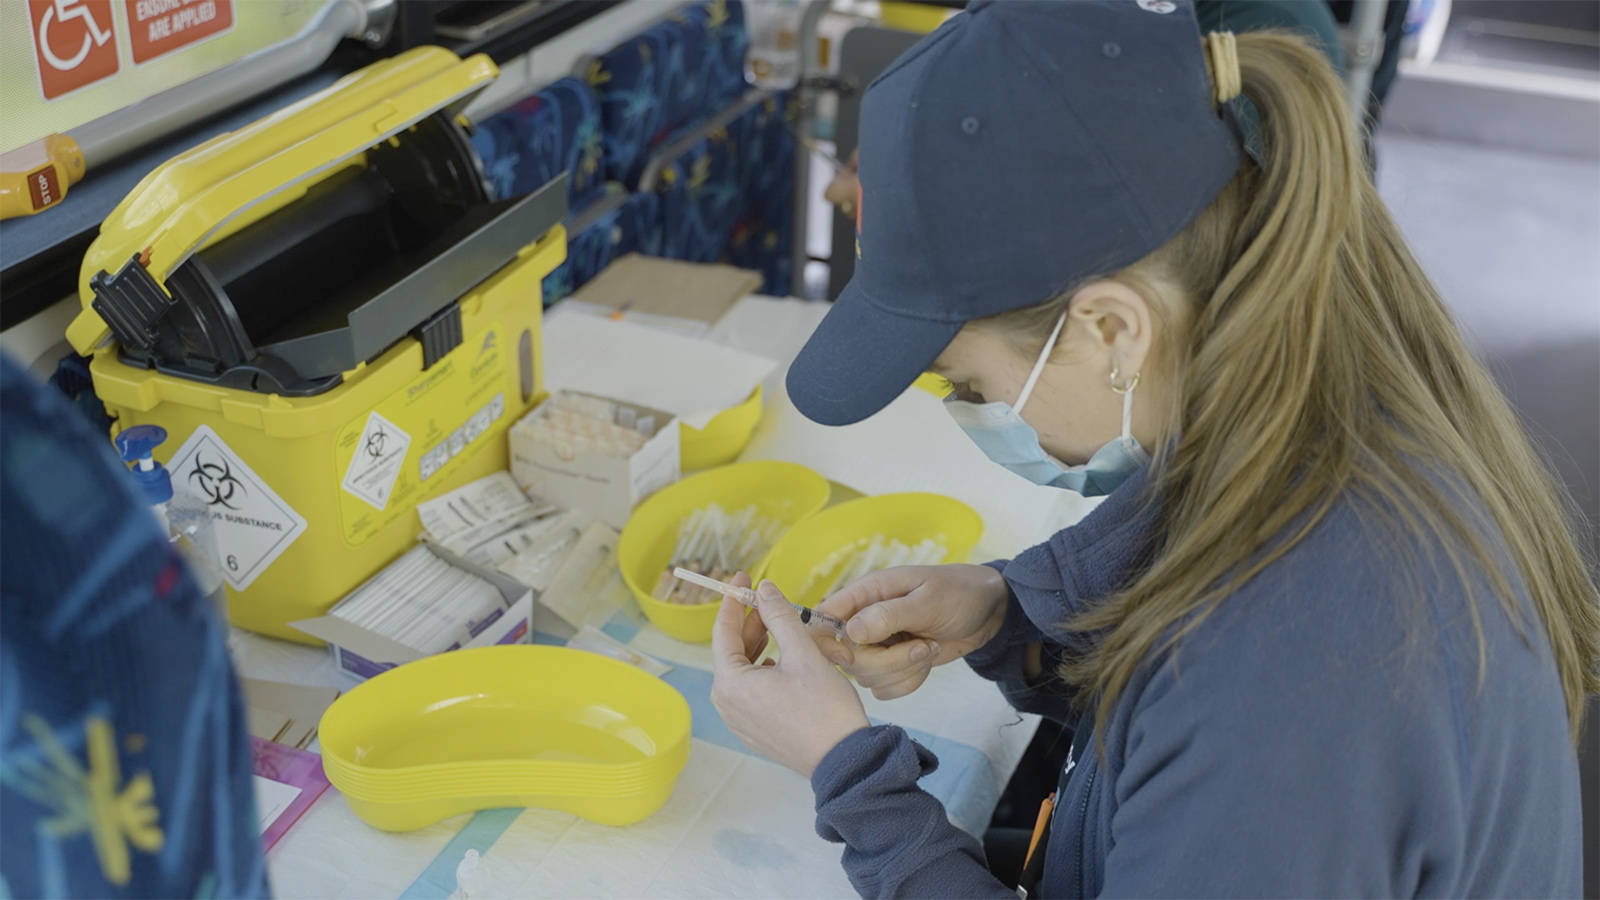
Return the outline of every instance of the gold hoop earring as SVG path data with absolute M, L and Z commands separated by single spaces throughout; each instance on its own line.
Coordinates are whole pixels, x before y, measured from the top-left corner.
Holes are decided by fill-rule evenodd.
M 1123 395 L 1131 393 L 1136 389 L 1140 382 L 1140 374 L 1136 372 L 1125 386 L 1119 386 L 1118 383 L 1120 372 L 1118 367 L 1114 366 L 1110 374 L 1110 384 L 1111 388 L 1115 393 Z

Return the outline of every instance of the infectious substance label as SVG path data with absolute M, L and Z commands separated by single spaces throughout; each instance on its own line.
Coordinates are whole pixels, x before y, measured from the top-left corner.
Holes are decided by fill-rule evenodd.
M 380 511 L 386 507 L 396 480 L 403 466 L 408 448 L 411 442 L 408 434 L 376 412 L 370 412 L 340 487 Z
M 242 592 L 306 530 L 307 522 L 206 425 L 199 425 L 167 464 L 175 491 L 185 491 L 208 507 L 213 515 L 221 569 L 230 587 Z

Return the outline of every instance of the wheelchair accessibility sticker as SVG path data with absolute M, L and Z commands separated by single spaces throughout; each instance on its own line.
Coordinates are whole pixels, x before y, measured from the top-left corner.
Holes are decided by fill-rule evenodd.
M 118 69 L 118 52 L 114 28 L 114 15 L 110 0 L 27 0 L 37 69 L 44 98 L 52 99 L 115 74 Z

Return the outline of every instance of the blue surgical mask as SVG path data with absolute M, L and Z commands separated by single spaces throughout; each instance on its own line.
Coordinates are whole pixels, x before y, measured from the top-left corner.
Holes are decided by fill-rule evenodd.
M 1021 391 L 1015 409 L 1001 400 L 979 404 L 950 397 L 945 400 L 945 407 L 957 424 L 992 461 L 1035 484 L 1068 489 L 1089 497 L 1108 494 L 1149 462 L 1149 456 L 1131 435 L 1131 403 L 1137 375 L 1125 388 L 1118 386 L 1113 375 L 1112 385 L 1123 397 L 1121 435 L 1097 450 L 1085 465 L 1067 466 L 1049 455 L 1042 447 L 1034 429 L 1022 419 L 1020 413 L 1038 380 L 1065 322 L 1063 313 L 1036 361 Z

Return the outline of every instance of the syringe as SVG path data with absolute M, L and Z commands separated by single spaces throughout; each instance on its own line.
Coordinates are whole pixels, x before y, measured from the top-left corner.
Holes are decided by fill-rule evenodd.
M 674 569 L 674 575 L 682 580 L 722 594 L 750 608 L 757 608 L 758 604 L 755 589 L 735 586 L 679 567 Z M 799 615 L 801 622 L 809 627 L 827 631 L 838 641 L 854 647 L 854 643 L 845 635 L 845 622 L 837 617 L 794 603 L 788 603 Z

